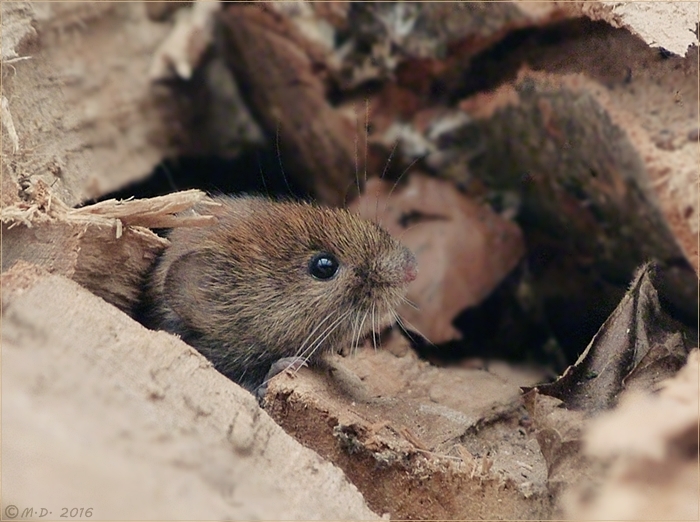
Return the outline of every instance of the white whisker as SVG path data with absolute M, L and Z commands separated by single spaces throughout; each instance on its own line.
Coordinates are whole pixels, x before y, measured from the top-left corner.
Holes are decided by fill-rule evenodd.
M 352 343 L 353 351 L 356 351 L 359 347 L 362 329 L 366 315 L 362 317 L 358 316 L 357 317 L 356 329 L 353 332 Z
M 334 315 L 334 312 L 331 312 L 321 321 L 318 323 L 301 344 L 298 350 L 298 354 L 299 352 L 303 353 L 309 341 L 316 332 L 328 319 Z
M 327 328 L 327 333 L 323 334 L 310 346 L 314 346 L 310 351 L 307 356 L 303 357 L 306 362 L 312 357 L 315 352 L 323 343 L 327 338 L 335 332 L 345 318 L 346 319 L 352 312 L 347 312 L 341 316 L 331 325 L 332 327 L 329 331 Z M 295 372 L 298 371 L 298 367 Z
M 365 156 L 364 160 L 365 180 L 365 184 L 367 181 L 367 173 L 368 153 L 369 131 L 369 98 L 364 99 L 366 103 L 365 136 Z
M 376 336 L 376 330 L 378 322 L 377 322 L 375 305 L 373 302 L 372 311 L 372 317 L 371 321 L 372 327 L 372 339 L 373 345 L 375 352 L 377 351 Z
M 399 140 L 397 139 L 394 144 L 381 175 L 379 179 L 383 179 L 387 171 L 394 154 L 399 144 Z
M 390 164 L 394 154 L 399 144 L 399 140 L 397 139 L 394 144 L 391 151 L 380 177 L 380 180 L 383 180 L 386 173 Z M 375 221 L 379 223 L 380 227 L 382 224 L 382 219 L 379 219 L 379 211 L 378 213 L 379 200 L 378 193 L 376 198 L 375 217 Z M 386 211 L 387 206 L 385 201 L 385 203 L 383 211 L 383 215 Z
M 358 198 L 361 193 L 361 186 L 359 176 L 359 137 L 360 133 L 359 128 L 359 117 L 357 109 L 357 105 L 354 105 L 354 110 L 356 118 L 356 124 L 355 147 L 355 171 L 356 181 L 358 192 Z
M 308 361 L 310 357 L 323 340 L 327 337 L 328 333 L 333 331 L 338 325 L 343 320 L 352 312 L 346 312 L 337 318 L 320 333 L 302 352 L 300 349 L 295 357 L 303 358 Z M 319 343 L 319 338 L 321 340 Z
M 282 157 L 281 153 L 280 144 L 280 120 L 277 120 L 276 131 L 276 143 L 277 155 L 280 168 L 283 179 L 288 190 L 290 194 L 292 194 L 292 190 L 288 182 L 286 174 L 283 167 Z
M 395 181 L 386 199 L 384 208 L 383 213 L 386 212 L 386 208 L 394 191 L 398 185 L 403 176 L 408 173 L 411 168 L 420 160 L 426 157 L 428 155 L 424 153 L 424 155 L 416 157 L 404 170 Z
M 366 311 L 364 315 L 360 324 L 360 327 L 358 331 L 357 344 L 359 349 L 359 344 L 362 337 L 362 333 L 364 328 L 364 325 L 370 311 Z
M 353 327 L 351 341 L 351 353 L 353 354 L 357 352 L 360 337 L 361 319 L 359 315 L 357 315 L 353 324 Z
M 406 297 L 405 296 L 401 296 L 401 302 L 404 303 L 412 308 L 416 310 L 420 310 L 420 309 L 417 304 L 414 303 Z
M 396 314 L 397 322 L 404 331 L 410 337 L 409 329 L 413 331 L 419 335 L 429 344 L 434 347 L 436 346 L 428 337 L 421 333 L 422 332 L 407 320 L 399 318 Z
M 359 316 L 355 316 L 352 322 L 351 334 L 350 341 L 350 352 L 354 354 L 354 350 L 356 333 L 358 331 L 359 323 Z

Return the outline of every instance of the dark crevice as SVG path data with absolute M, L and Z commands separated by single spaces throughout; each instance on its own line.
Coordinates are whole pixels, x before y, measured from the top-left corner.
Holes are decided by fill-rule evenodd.
M 620 31 L 628 33 L 625 29 L 617 29 L 601 21 L 593 21 L 587 18 L 579 18 L 559 22 L 546 27 L 526 28 L 512 31 L 503 39 L 470 59 L 466 67 L 460 64 L 463 69 L 458 81 L 447 88 L 443 86 L 439 91 L 447 96 L 446 102 L 453 104 L 474 94 L 492 90 L 504 83 L 514 80 L 521 67 L 526 64 L 535 70 L 539 69 L 539 63 L 545 57 L 558 50 L 564 45 L 572 45 L 579 40 L 590 42 L 591 38 L 604 41 Z M 579 57 L 573 56 L 567 63 L 563 62 L 557 65 L 565 70 L 568 64 L 575 68 Z M 663 53 L 658 53 L 658 60 L 668 59 Z M 610 63 L 616 63 L 613 56 Z M 624 62 L 620 61 L 617 65 L 622 66 Z M 629 75 L 625 73 L 621 80 Z
M 276 197 L 290 197 L 298 199 L 308 199 L 308 195 L 291 178 L 288 173 L 283 172 L 278 156 L 272 149 L 259 149 L 244 153 L 235 158 L 225 158 L 213 156 L 185 157 L 164 160 L 154 168 L 153 172 L 145 179 L 103 196 L 99 201 L 114 198 L 118 199 L 155 197 L 186 189 L 199 189 L 211 195 L 226 194 L 252 193 Z
M 462 333 L 463 339 L 435 345 L 417 335 L 411 333 L 409 339 L 421 358 L 439 366 L 454 364 L 466 358 L 481 358 L 487 366 L 489 360 L 507 360 L 515 362 L 532 363 L 548 367 L 554 372 L 561 372 L 569 362 L 563 353 L 552 354 L 552 350 L 561 352 L 553 338 L 545 319 L 534 314 L 532 310 L 525 310 L 517 297 L 518 288 L 524 281 L 524 265 L 520 265 L 503 280 L 496 289 L 479 305 L 465 310 L 456 317 L 452 324 Z

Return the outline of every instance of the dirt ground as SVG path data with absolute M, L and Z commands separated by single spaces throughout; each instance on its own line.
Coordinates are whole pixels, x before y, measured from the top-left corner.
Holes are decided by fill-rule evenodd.
M 3 518 L 187 519 L 698 519 L 698 507 L 698 271 L 700 123 L 698 91 L 698 9 L 693 3 L 513 2 L 495 3 L 250 3 L 182 2 L 2 3 L 2 15 L 2 507 Z M 324 366 L 283 373 L 271 380 L 263 404 L 214 369 L 202 355 L 174 336 L 138 324 L 141 289 L 152 265 L 169 243 L 159 232 L 172 226 L 207 227 L 213 219 L 189 211 L 209 193 L 251 191 L 305 197 L 377 220 L 415 253 L 420 271 L 398 313 L 403 323 L 329 356 Z

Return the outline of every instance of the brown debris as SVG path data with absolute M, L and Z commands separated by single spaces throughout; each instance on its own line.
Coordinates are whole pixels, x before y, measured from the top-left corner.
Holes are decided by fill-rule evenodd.
M 321 51 L 306 41 L 287 20 L 263 4 L 241 4 L 229 4 L 221 16 L 224 27 L 225 56 L 227 65 L 234 73 L 249 107 L 261 124 L 270 143 L 275 144 L 284 160 L 285 170 L 321 201 L 329 205 L 342 206 L 355 193 L 357 160 L 352 147 L 352 126 L 332 108 L 326 99 L 324 85 L 316 69 L 324 63 Z

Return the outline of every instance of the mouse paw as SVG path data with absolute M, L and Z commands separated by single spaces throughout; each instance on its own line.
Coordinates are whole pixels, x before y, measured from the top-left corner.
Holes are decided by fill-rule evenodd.
M 267 385 L 271 379 L 280 373 L 287 372 L 290 376 L 294 376 L 296 374 L 290 372 L 295 372 L 302 367 L 308 366 L 306 359 L 299 357 L 286 357 L 279 360 L 272 364 L 262 384 L 256 389 L 255 394 L 259 401 L 262 401 L 267 391 Z
M 295 372 L 302 367 L 308 366 L 306 359 L 301 357 L 286 357 L 279 360 L 272 364 L 266 376 L 266 380 L 268 380 L 280 373 L 284 371 Z

